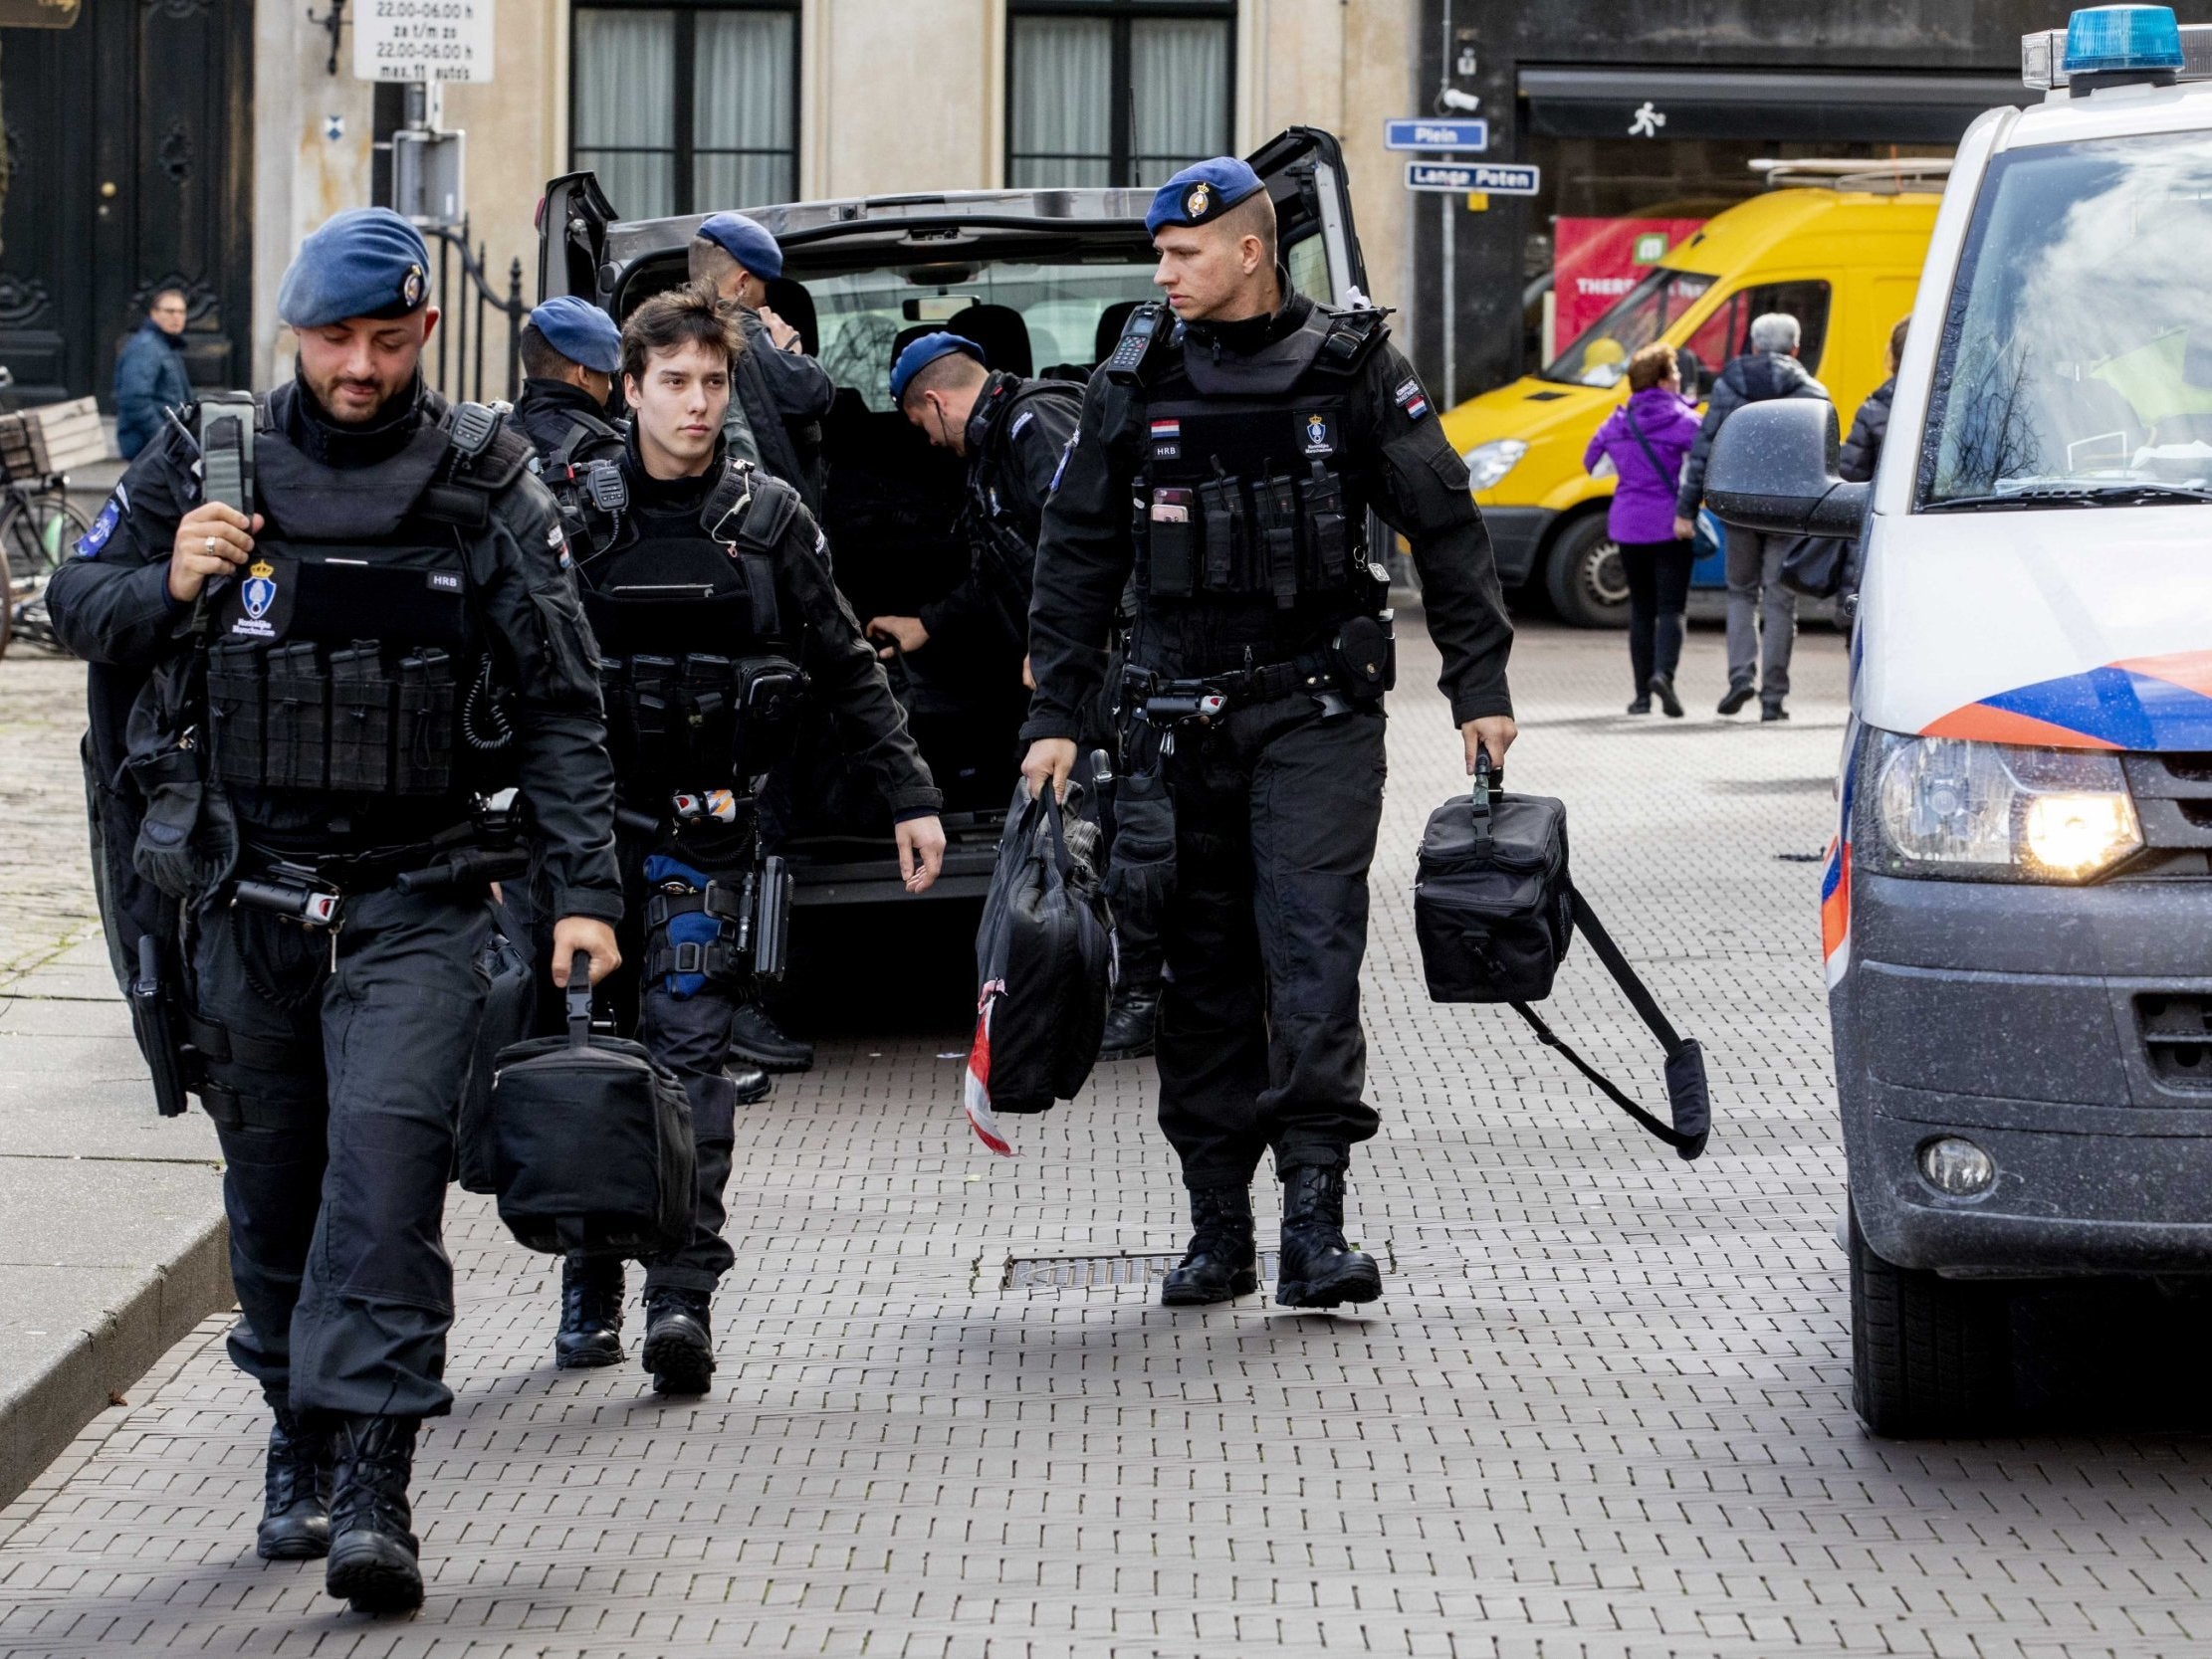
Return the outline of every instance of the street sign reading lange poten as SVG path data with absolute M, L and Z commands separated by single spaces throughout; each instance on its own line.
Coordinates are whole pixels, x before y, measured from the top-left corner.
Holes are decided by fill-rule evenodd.
M 1540 169 L 1534 165 L 1415 161 L 1407 163 L 1406 186 L 1409 190 L 1451 193 L 1479 193 L 1508 196 L 1535 196 L 1541 191 Z

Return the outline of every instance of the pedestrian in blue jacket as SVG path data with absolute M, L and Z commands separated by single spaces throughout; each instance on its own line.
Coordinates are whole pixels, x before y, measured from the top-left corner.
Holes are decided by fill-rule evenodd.
M 1610 460 L 1619 479 L 1609 512 L 1608 532 L 1620 549 L 1630 590 L 1630 650 L 1635 687 L 1630 715 L 1649 714 L 1655 696 L 1667 717 L 1680 718 L 1683 711 L 1672 684 L 1684 641 L 1686 600 L 1693 555 L 1691 540 L 1675 535 L 1675 505 L 1683 461 L 1700 432 L 1697 412 L 1680 396 L 1681 378 L 1674 348 L 1662 342 L 1645 346 L 1631 358 L 1627 373 L 1632 396 L 1597 429 L 1586 451 L 1585 469 L 1594 469 L 1602 458 Z
M 154 296 L 147 317 L 124 343 L 116 365 L 113 394 L 120 456 L 133 459 L 162 429 L 164 409 L 184 407 L 192 397 L 184 356 L 187 302 L 182 291 L 166 288 Z

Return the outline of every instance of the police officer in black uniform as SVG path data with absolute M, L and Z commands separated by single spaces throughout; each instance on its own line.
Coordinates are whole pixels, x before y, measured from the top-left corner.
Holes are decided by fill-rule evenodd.
M 1080 415 L 1081 388 L 1068 381 L 1029 379 L 988 368 L 980 344 L 942 330 L 916 338 L 900 354 L 889 377 L 893 403 L 932 443 L 966 460 L 968 489 L 962 526 L 973 553 L 970 572 L 957 587 L 913 616 L 880 615 L 867 622 L 868 635 L 883 642 L 887 658 L 895 648 L 910 656 L 932 645 L 966 659 L 985 658 L 993 675 L 1017 688 L 1022 677 L 1038 527 L 1052 482 Z
M 805 351 L 798 329 L 767 304 L 768 286 L 783 275 L 781 246 L 766 228 L 743 214 L 724 211 L 703 220 L 689 249 L 689 278 L 712 285 L 738 322 L 744 347 L 733 381 L 724 429 L 734 452 L 797 488 L 808 510 L 818 516 L 823 508 L 822 424 L 836 396 L 836 386 L 827 369 Z
M 608 405 L 619 364 L 620 333 L 605 311 L 573 296 L 559 296 L 531 311 L 518 342 L 526 379 L 511 418 L 536 449 L 540 472 L 549 478 L 620 456 L 624 435 L 609 417 Z
M 966 459 L 968 488 L 961 525 L 972 547 L 971 571 L 955 588 L 914 615 L 879 615 L 866 626 L 887 657 L 924 651 L 976 665 L 1015 698 L 1027 680 L 1027 630 L 1041 518 L 1080 418 L 1081 386 L 1064 380 L 1028 379 L 988 367 L 983 347 L 959 334 L 940 331 L 922 335 L 900 351 L 889 380 L 893 404 L 934 444 Z M 1112 1061 L 1152 1053 L 1161 966 L 1156 915 L 1125 886 L 1113 894 L 1119 974 L 1100 1057 Z M 1111 712 L 1104 712 L 1086 746 L 1106 744 L 1111 736 Z
M 262 1384 L 274 1412 L 259 1553 L 270 1559 L 327 1556 L 330 1592 L 371 1612 L 416 1606 L 422 1585 L 407 1492 L 418 1423 L 451 1407 L 442 1375 L 454 1291 L 440 1232 L 458 1107 L 484 1002 L 491 832 L 479 796 L 511 783 L 553 891 L 554 976 L 582 949 L 596 978 L 614 965 L 621 895 L 613 848 L 614 794 L 591 649 L 552 500 L 527 471 L 529 446 L 484 405 L 451 405 L 421 384 L 419 355 L 438 314 L 426 303 L 427 252 L 413 227 L 384 209 L 340 213 L 305 241 L 279 292 L 279 314 L 298 331 L 298 376 L 262 400 L 211 400 L 140 455 L 50 593 L 57 632 L 94 666 L 95 733 L 111 732 L 113 694 L 136 683 L 126 761 L 99 781 L 108 895 L 148 879 L 183 913 L 178 1013 L 197 1060 L 190 1081 L 220 1133 L 240 1322 L 229 1339 L 233 1360 Z
M 729 453 L 722 427 L 733 362 L 748 346 L 710 287 L 698 284 L 648 299 L 627 320 L 623 337 L 624 389 L 633 429 L 614 476 L 581 480 L 585 536 L 576 567 L 601 653 L 620 795 L 624 866 L 635 882 L 631 910 L 643 927 L 639 1039 L 682 1080 L 691 1103 L 698 1155 L 697 1210 L 688 1243 L 646 1264 L 644 1364 L 662 1393 L 702 1393 L 714 1370 L 710 1299 L 736 1258 L 722 1237 L 738 1108 L 747 1098 L 732 1077 L 733 1019 L 777 948 L 775 915 L 787 915 L 780 859 L 762 856 L 756 799 L 762 777 L 787 761 L 808 699 L 831 716 L 891 810 L 908 891 L 926 891 L 943 861 L 940 799 L 882 670 L 831 578 L 820 532 L 792 487 Z M 565 1366 L 619 1361 L 623 1268 L 618 1258 L 569 1257 L 555 1359 Z
M 1105 668 L 1110 622 L 1134 562 L 1137 596 L 1128 703 L 1162 734 L 1176 819 L 1176 902 L 1166 915 L 1167 975 L 1158 1033 L 1162 1128 L 1181 1156 L 1195 1237 L 1162 1291 L 1168 1305 L 1216 1303 L 1257 1289 L 1249 1180 L 1270 1147 L 1285 1191 L 1277 1302 L 1309 1308 L 1370 1301 L 1382 1294 L 1376 1262 L 1346 1245 L 1342 1210 L 1351 1145 L 1374 1136 L 1357 995 L 1385 771 L 1383 695 L 1390 678 L 1386 576 L 1365 536 L 1369 509 L 1409 536 L 1470 769 L 1479 745 L 1500 761 L 1515 732 L 1504 672 L 1511 633 L 1465 470 L 1376 311 L 1337 311 L 1293 293 L 1276 259 L 1275 212 L 1261 180 L 1243 163 L 1221 157 L 1183 171 L 1158 191 L 1149 214 L 1167 306 L 1142 308 L 1086 392 L 1081 428 L 1043 521 L 1029 643 L 1036 682 L 1023 772 L 1033 789 L 1066 779 Z

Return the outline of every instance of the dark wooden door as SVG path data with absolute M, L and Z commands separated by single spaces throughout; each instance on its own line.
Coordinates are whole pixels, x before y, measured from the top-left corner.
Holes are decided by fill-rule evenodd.
M 0 220 L 0 358 L 13 372 L 26 402 L 96 392 L 109 403 L 116 346 L 143 317 L 153 292 L 174 285 L 187 294 L 191 377 L 201 385 L 241 384 L 250 369 L 252 0 L 98 0 L 69 31 L 0 30 L 0 110 L 11 168 Z

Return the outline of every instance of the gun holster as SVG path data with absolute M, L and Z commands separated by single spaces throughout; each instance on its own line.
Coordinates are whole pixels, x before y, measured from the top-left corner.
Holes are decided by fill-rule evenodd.
M 199 1088 L 204 1080 L 198 1051 L 178 1038 L 169 976 L 165 973 L 159 942 L 151 933 L 138 939 L 138 962 L 127 991 L 133 1032 L 150 1073 L 157 1111 L 163 1117 L 182 1116 L 187 1110 L 186 1094 Z

